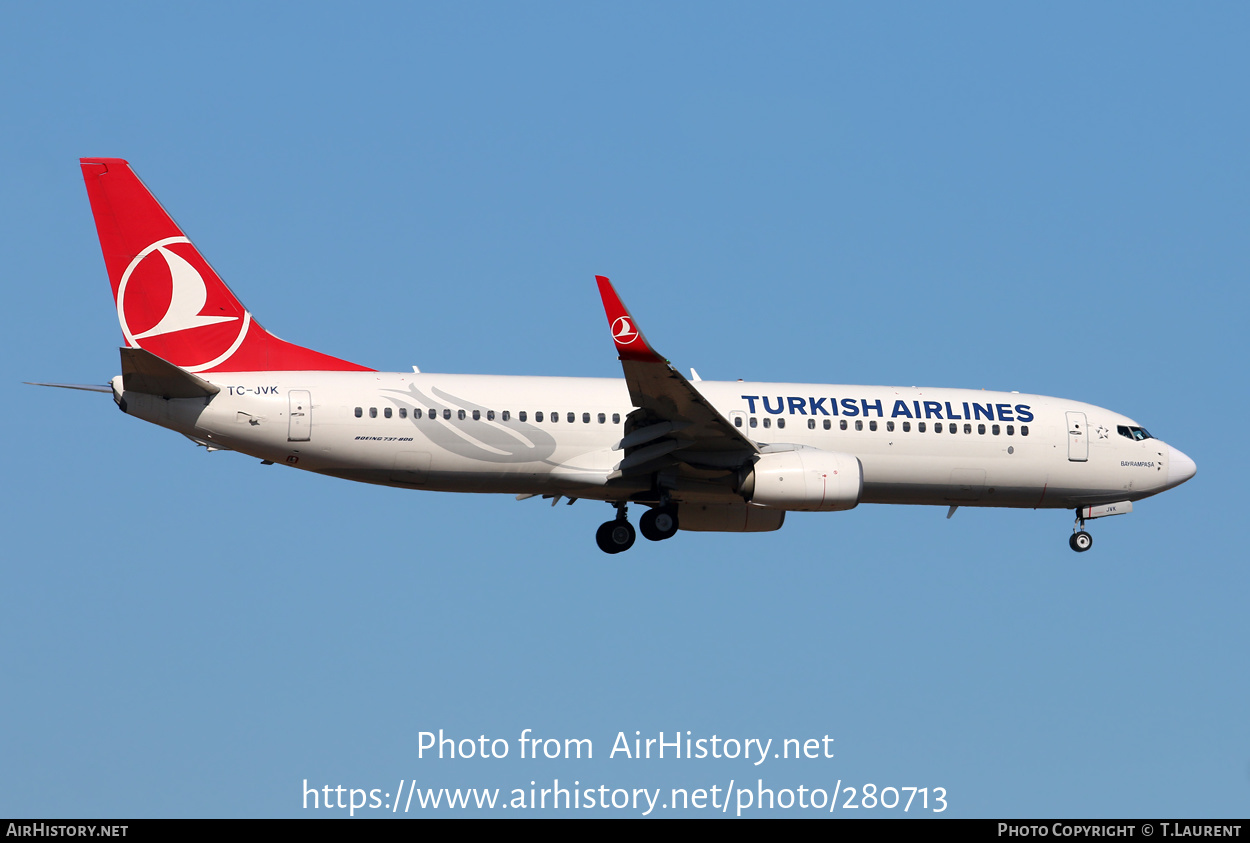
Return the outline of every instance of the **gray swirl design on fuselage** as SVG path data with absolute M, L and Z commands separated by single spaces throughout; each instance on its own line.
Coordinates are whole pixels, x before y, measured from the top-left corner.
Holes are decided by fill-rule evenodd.
M 515 416 L 507 422 L 486 419 L 488 408 L 447 393 L 437 388 L 432 389 L 432 399 L 412 384 L 407 390 L 384 390 L 403 397 L 386 396 L 398 406 L 407 406 L 410 412 L 420 408 L 424 417 L 411 419 L 424 438 L 447 451 L 466 458 L 497 463 L 545 462 L 556 450 L 556 440 L 550 434 L 535 426 L 517 420 Z M 453 411 L 450 419 L 441 418 L 444 408 Z M 481 413 L 481 419 L 473 420 L 470 415 L 475 409 Z M 439 416 L 433 420 L 428 413 L 436 408 Z M 458 410 L 466 411 L 466 419 L 458 419 Z

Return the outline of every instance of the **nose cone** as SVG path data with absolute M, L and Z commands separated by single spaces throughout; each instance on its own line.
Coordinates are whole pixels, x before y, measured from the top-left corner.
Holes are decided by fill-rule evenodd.
M 1193 477 L 1196 472 L 1196 465 L 1194 461 L 1182 452 L 1169 445 L 1169 454 L 1167 470 L 1167 487 L 1173 487 L 1181 484 Z

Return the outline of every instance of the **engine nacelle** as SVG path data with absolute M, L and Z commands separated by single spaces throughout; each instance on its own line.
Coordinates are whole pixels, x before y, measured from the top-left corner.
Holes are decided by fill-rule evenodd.
M 835 511 L 852 509 L 858 504 L 863 488 L 863 472 L 859 459 L 852 455 L 804 447 L 789 451 L 761 454 L 751 468 L 747 469 L 739 490 L 747 501 L 758 506 L 791 511 Z

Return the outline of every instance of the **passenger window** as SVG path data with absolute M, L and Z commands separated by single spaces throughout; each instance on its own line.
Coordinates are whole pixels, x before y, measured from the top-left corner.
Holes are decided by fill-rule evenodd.
M 520 422 L 527 422 L 527 416 L 528 415 L 526 411 L 519 411 L 518 417 Z
M 992 434 L 996 436 L 1000 435 L 1001 430 L 1000 425 L 994 424 L 991 428 Z
M 958 428 L 959 428 L 958 424 L 952 423 L 949 426 L 949 430 L 952 435 L 958 433 Z
M 1006 426 L 1006 432 L 1008 436 L 1014 435 L 1015 430 L 1013 425 L 1010 424 Z
M 902 428 L 903 432 L 910 432 L 911 428 L 911 423 L 908 421 L 904 421 L 902 424 Z
M 398 411 L 399 418 L 403 419 L 407 417 L 407 408 L 401 407 Z
M 458 420 L 464 420 L 466 416 L 466 410 L 460 409 L 457 413 Z
M 496 415 L 494 410 L 487 410 L 487 421 L 493 421 Z
M 388 419 L 392 417 L 392 408 L 388 407 L 383 409 L 383 413 L 384 417 Z
M 501 412 L 501 419 L 504 423 L 510 421 L 510 411 L 506 410 Z
M 620 417 L 619 413 L 614 413 L 612 417 L 612 423 L 615 425 L 620 423 Z
M 434 408 L 430 408 L 428 416 L 432 420 L 437 419 L 438 415 L 438 411 Z
M 370 407 L 369 411 L 369 415 L 371 419 L 377 418 L 377 408 Z
M 764 416 L 763 423 L 764 428 L 771 428 L 771 418 Z
M 889 432 L 893 432 L 895 429 L 895 423 L 892 421 L 888 421 L 886 424 L 886 430 Z
M 451 416 L 451 411 L 446 407 L 443 411 L 443 420 L 450 420 Z
M 544 419 L 544 415 L 542 411 L 537 411 L 534 416 L 535 417 L 535 421 L 541 423 Z
M 413 419 L 421 419 L 423 416 L 423 412 L 422 408 L 414 408 L 413 413 Z
M 777 420 L 777 424 L 778 428 L 784 428 L 785 426 L 785 420 L 784 418 L 780 418 Z
M 753 416 L 749 420 L 749 428 L 757 428 L 757 418 Z
M 971 434 L 972 430 L 971 424 L 965 422 L 964 427 L 964 434 Z M 984 432 L 983 429 L 983 424 L 982 427 L 982 432 Z
M 583 423 L 590 423 L 590 414 L 588 413 L 583 413 Z
M 943 433 L 943 425 L 940 421 L 934 424 L 934 431 L 937 433 Z
M 472 411 L 472 416 L 473 420 L 477 421 L 481 419 L 481 415 L 480 410 L 476 409 Z
M 576 419 L 576 414 L 573 412 L 568 412 L 566 419 L 568 423 L 575 423 Z
M 355 418 L 361 418 L 363 414 L 362 407 L 356 407 L 354 412 Z
M 918 433 L 926 433 L 926 422 L 922 422 L 918 422 Z
M 1020 436 L 1029 436 L 1029 430 L 1027 425 L 1022 425 L 1020 429 Z
M 876 420 L 870 420 L 869 425 L 869 429 L 874 432 L 878 429 L 878 425 Z
M 863 430 L 863 424 L 862 420 L 857 419 L 855 422 L 855 428 L 858 432 Z
M 606 421 L 606 417 L 604 413 L 598 413 L 597 419 L 599 424 L 604 424 Z
M 808 429 L 813 430 L 816 428 L 816 420 L 813 418 L 808 418 Z
M 555 411 L 550 414 L 550 419 L 551 423 L 559 423 L 559 412 Z
M 843 431 L 847 430 L 848 425 L 846 419 L 839 419 L 839 428 Z
M 986 432 L 986 427 L 984 423 L 980 423 L 978 426 L 978 434 L 983 436 Z
M 827 430 L 831 430 L 831 419 L 823 419 L 823 429 Z
M 735 427 L 740 428 L 742 427 L 742 416 L 735 416 L 733 420 Z

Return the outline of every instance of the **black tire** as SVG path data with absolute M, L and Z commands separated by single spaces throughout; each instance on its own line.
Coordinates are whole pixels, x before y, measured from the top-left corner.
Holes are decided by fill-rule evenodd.
M 677 513 L 674 508 L 656 508 L 648 510 L 640 519 L 639 527 L 643 537 L 651 541 L 661 541 L 673 537 L 679 528 Z
M 1072 534 L 1069 542 L 1071 549 L 1077 552 L 1084 552 L 1089 550 L 1092 546 L 1093 540 L 1090 533 L 1083 531 Z
M 601 525 L 596 532 L 596 541 L 600 549 L 606 553 L 613 554 L 622 552 L 631 548 L 636 539 L 636 533 L 632 525 L 628 521 L 620 520 L 612 520 Z

